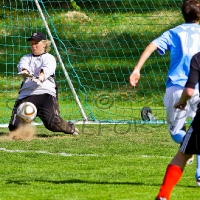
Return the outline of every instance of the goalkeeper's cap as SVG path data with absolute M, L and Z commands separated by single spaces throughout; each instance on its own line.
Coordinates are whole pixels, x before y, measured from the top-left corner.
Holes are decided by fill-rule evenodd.
M 27 39 L 27 41 L 35 40 L 35 41 L 39 42 L 43 40 L 46 40 L 46 36 L 42 33 L 38 32 L 37 33 L 33 33 L 30 38 Z

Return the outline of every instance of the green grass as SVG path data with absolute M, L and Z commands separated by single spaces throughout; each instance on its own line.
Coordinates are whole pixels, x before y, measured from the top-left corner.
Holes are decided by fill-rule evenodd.
M 77 125 L 81 132 L 80 136 L 74 137 L 60 133 L 52 133 L 41 126 L 37 126 L 37 135 L 32 141 L 12 140 L 6 140 L 8 129 L 0 128 L 0 155 L 1 159 L 0 172 L 0 200 L 142 200 L 153 200 L 158 192 L 167 165 L 179 147 L 171 139 L 168 133 L 166 125 L 146 125 L 137 124 L 115 125 Z M 129 87 L 128 78 L 141 53 L 149 42 L 166 30 L 182 22 L 180 11 L 180 1 L 165 0 L 161 2 L 156 0 L 116 1 L 76 1 L 81 11 L 66 19 L 66 13 L 74 10 L 67 0 L 59 3 L 54 1 L 43 1 L 42 8 L 44 12 L 61 56 L 86 113 L 89 119 L 94 120 L 113 121 L 125 120 L 129 121 L 141 119 L 140 113 L 142 106 L 151 106 L 157 119 L 165 119 L 165 111 L 163 107 L 164 84 L 169 63 L 169 54 L 162 58 L 155 52 L 142 69 L 140 83 L 135 89 Z M 3 1 L 0 11 L 0 44 L 2 48 L 0 52 L 0 113 L 1 123 L 8 123 L 21 81 L 17 74 L 16 66 L 21 56 L 31 51 L 26 39 L 35 31 L 46 31 L 42 21 L 32 1 Z M 68 86 L 59 63 L 55 74 L 59 85 L 59 99 L 62 117 L 67 120 L 82 119 L 81 115 Z M 181 180 L 173 191 L 171 200 L 199 200 L 199 188 L 195 187 L 195 164 L 187 166 Z M 86 18 L 80 18 L 81 13 L 85 14 Z
M 159 189 L 167 165 L 176 152 L 179 147 L 171 139 L 168 133 L 166 126 L 128 125 L 78 125 L 81 133 L 78 137 L 74 137 L 60 133 L 53 133 L 48 131 L 41 126 L 37 126 L 37 137 L 30 141 L 26 141 L 2 140 L 8 129 L 1 129 L 1 136 L 0 155 L 1 159 L 0 172 L 0 184 L 1 200 L 53 200 L 57 199 L 62 200 L 103 200 L 120 200 L 124 199 L 139 200 L 150 200 L 154 199 Z M 195 181 L 194 177 L 195 171 L 195 163 L 187 167 L 182 178 L 172 193 L 171 200 L 186 200 L 190 199 L 195 200 L 199 199 L 198 192 L 199 188 L 195 187 Z

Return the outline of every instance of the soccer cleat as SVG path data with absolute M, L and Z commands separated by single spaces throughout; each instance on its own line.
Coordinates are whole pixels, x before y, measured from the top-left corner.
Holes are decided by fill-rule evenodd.
M 152 113 L 152 111 L 150 107 L 143 107 L 141 111 L 141 117 L 143 121 L 150 121 L 155 120 L 155 118 Z
M 73 133 L 74 137 L 75 136 L 79 135 L 79 131 L 76 127 Z
M 199 176 L 196 181 L 197 186 L 200 186 L 200 176 Z
M 194 159 L 194 155 L 191 155 L 193 156 L 189 159 L 188 160 L 186 164 L 191 165 L 193 163 Z
M 156 199 L 154 200 L 167 200 L 167 198 L 163 197 L 156 197 Z

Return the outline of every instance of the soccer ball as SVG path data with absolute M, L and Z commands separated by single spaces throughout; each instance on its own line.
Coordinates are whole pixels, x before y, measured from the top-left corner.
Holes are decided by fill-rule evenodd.
M 25 102 L 21 104 L 20 105 L 17 110 L 17 115 L 23 122 L 27 123 L 31 123 L 35 118 L 37 114 L 37 109 L 33 103 L 29 102 Z

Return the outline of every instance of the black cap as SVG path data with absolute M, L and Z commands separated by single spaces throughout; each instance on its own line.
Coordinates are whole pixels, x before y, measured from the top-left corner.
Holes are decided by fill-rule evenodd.
M 46 40 L 46 36 L 42 33 L 38 32 L 37 33 L 33 33 L 31 37 L 27 39 L 27 41 L 36 40 L 34 41 L 40 42 L 42 40 Z

